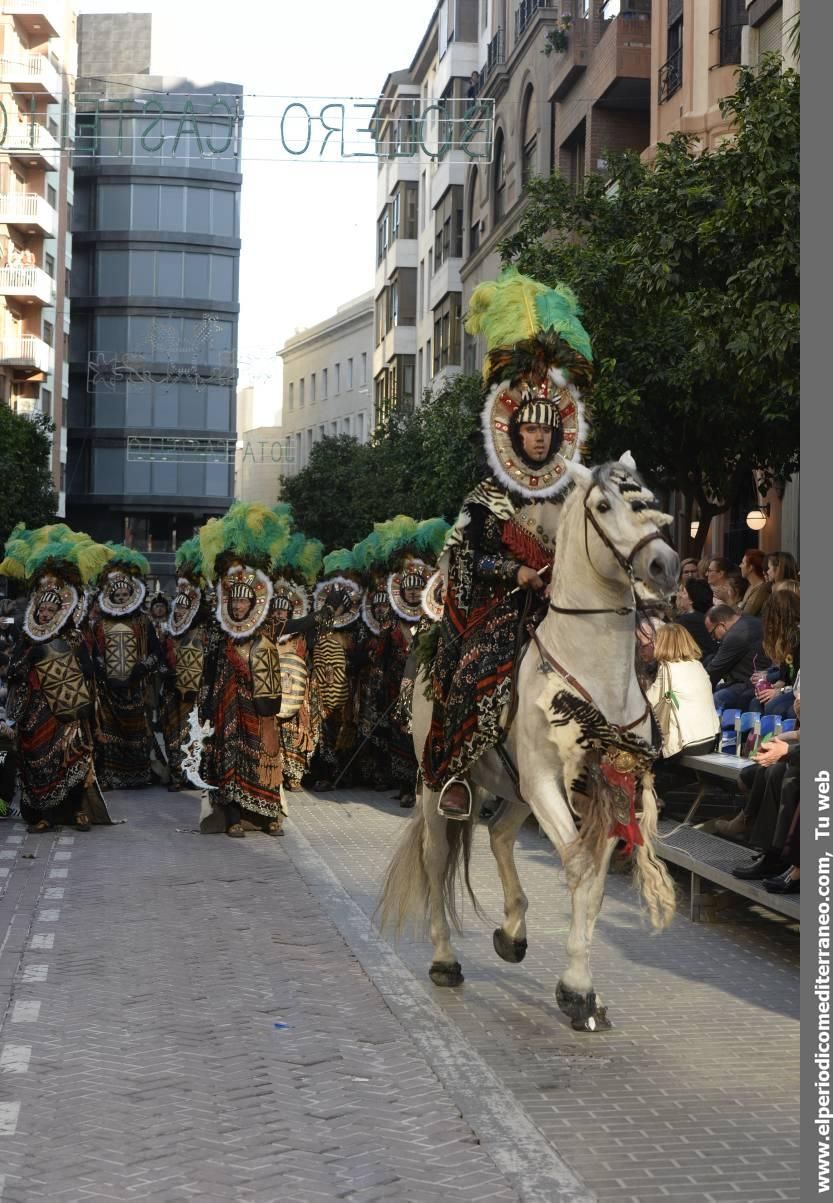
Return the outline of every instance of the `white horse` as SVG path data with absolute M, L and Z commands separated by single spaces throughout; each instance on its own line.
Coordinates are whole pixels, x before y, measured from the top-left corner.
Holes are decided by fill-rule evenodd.
M 620 461 L 593 469 L 571 464 L 573 488 L 563 505 L 548 610 L 520 664 L 517 683 L 518 709 L 500 753 L 493 748 L 478 759 L 468 774 L 475 798 L 474 815 L 467 821 L 447 820 L 438 810 L 438 795 L 423 785 L 415 813 L 388 869 L 380 902 L 382 924 L 400 929 L 409 918 L 421 918 L 429 927 L 434 953 L 429 975 L 436 986 L 459 986 L 464 979 L 450 936 L 448 916 L 459 930 L 456 881 L 461 865 L 466 886 L 477 910 L 469 879 L 470 847 L 479 798 L 487 792 L 505 800 L 490 826 L 490 841 L 504 892 L 504 922 L 494 933 L 494 948 L 503 959 L 516 964 L 526 956 L 526 899 L 513 858 L 515 839 L 530 810 L 561 856 L 572 898 L 572 920 L 567 943 L 568 962 L 557 986 L 556 1001 L 578 1031 L 594 1031 L 611 1026 L 591 981 L 590 948 L 612 850 L 616 843 L 607 794 L 587 782 L 606 750 L 638 786 L 638 830 L 635 834 L 636 874 L 652 924 L 659 929 L 670 923 L 675 907 L 674 887 L 652 847 L 658 818 L 650 762 L 639 751 L 652 743 L 651 712 L 635 672 L 636 583 L 667 597 L 676 585 L 680 560 L 659 531 L 670 521 L 637 475 L 629 453 Z M 433 708 L 419 679 L 414 690 L 413 725 L 415 749 L 420 763 Z M 570 801 L 582 815 L 580 831 Z M 636 746 L 637 757 L 621 755 Z

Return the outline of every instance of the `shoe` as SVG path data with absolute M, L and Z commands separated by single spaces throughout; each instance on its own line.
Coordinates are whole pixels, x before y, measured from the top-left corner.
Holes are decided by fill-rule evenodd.
M 438 803 L 438 810 L 440 814 L 450 819 L 463 820 L 468 819 L 471 813 L 472 805 L 472 798 L 470 789 L 465 781 L 459 780 L 452 780 L 442 789 Z
M 241 823 L 235 823 L 227 828 L 226 835 L 231 838 L 245 838 L 245 831 L 244 831 Z
M 752 861 L 738 866 L 732 869 L 732 876 L 742 880 L 762 880 L 775 875 L 783 870 L 783 861 L 777 853 L 767 851 L 756 856 Z
M 766 879 L 762 882 L 766 891 L 770 893 L 783 895 L 788 894 L 796 894 L 800 893 L 800 877 L 792 877 L 793 868 L 791 865 L 785 872 L 778 876 Z
M 714 824 L 714 833 L 726 838 L 733 839 L 746 835 L 750 830 L 752 825 L 746 815 L 745 811 L 741 811 L 731 819 L 727 820 L 716 820 Z

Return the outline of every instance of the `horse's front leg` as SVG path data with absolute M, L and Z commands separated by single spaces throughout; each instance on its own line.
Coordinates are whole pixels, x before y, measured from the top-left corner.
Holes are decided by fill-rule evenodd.
M 491 849 L 495 859 L 504 894 L 504 923 L 493 932 L 493 941 L 496 952 L 504 960 L 511 963 L 520 963 L 527 953 L 526 914 L 529 902 L 520 882 L 514 857 L 514 850 L 518 832 L 530 811 L 526 803 L 506 800 L 502 805 L 489 830 Z
M 445 899 L 445 883 L 447 879 L 447 864 L 451 852 L 447 829 L 448 822 L 437 810 L 438 794 L 430 790 L 422 783 L 421 803 L 425 823 L 423 842 L 423 863 L 428 882 L 429 931 L 433 947 L 433 959 L 428 975 L 435 985 L 443 987 L 459 987 L 464 981 L 461 967 L 452 944 Z
M 558 782 L 558 766 L 551 766 L 523 784 L 524 793 L 536 818 L 558 851 L 564 867 L 571 898 L 571 920 L 567 943 L 567 966 L 557 985 L 556 1000 L 561 1010 L 570 1017 L 574 1030 L 598 1031 L 611 1027 L 606 1012 L 593 988 L 590 966 L 590 950 L 595 923 L 601 906 L 607 869 L 615 841 L 608 840 L 595 862 L 588 849 L 582 846 L 574 818 Z

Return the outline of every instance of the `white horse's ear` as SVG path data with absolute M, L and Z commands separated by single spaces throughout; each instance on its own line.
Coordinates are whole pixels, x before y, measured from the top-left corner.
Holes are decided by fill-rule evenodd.
M 580 463 L 573 460 L 566 460 L 567 471 L 571 478 L 577 483 L 586 485 L 590 483 L 592 476 L 592 471 Z
M 620 455 L 618 463 L 625 467 L 628 471 L 636 471 L 636 463 L 629 450 Z

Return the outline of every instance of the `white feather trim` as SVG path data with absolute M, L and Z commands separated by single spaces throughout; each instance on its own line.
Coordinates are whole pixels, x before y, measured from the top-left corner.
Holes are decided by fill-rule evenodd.
M 262 613 L 254 625 L 242 630 L 232 624 L 233 620 L 224 613 L 224 592 L 222 579 L 217 583 L 217 604 L 215 612 L 216 619 L 223 631 L 233 639 L 238 641 L 250 638 L 261 625 L 268 615 L 273 595 L 272 584 L 268 576 L 259 569 L 255 569 L 254 573 L 259 585 L 265 585 L 265 602 Z M 243 568 L 234 568 L 229 572 L 229 576 L 237 571 L 244 572 Z
M 99 591 L 98 603 L 103 613 L 113 617 L 124 617 L 134 613 L 143 603 L 146 597 L 147 589 L 145 582 L 139 578 L 133 576 L 129 577 L 137 588 L 139 598 L 126 609 L 113 606 L 106 595 L 105 590 L 106 586 Z
M 565 490 L 571 481 L 565 470 L 553 484 L 544 488 L 531 489 L 521 483 L 507 471 L 495 447 L 492 426 L 492 410 L 497 397 L 512 386 L 508 380 L 494 385 L 490 390 L 481 413 L 481 426 L 486 456 L 493 474 L 506 488 L 530 500 L 552 498 Z M 574 386 L 567 384 L 566 379 L 558 369 L 550 369 L 550 377 L 558 384 L 557 375 L 565 382 L 559 387 L 567 387 L 576 405 L 578 430 L 575 447 L 570 459 L 574 462 L 581 460 L 580 446 L 587 438 L 587 427 L 583 405 L 578 391 Z M 562 455 L 565 465 L 568 459 Z

